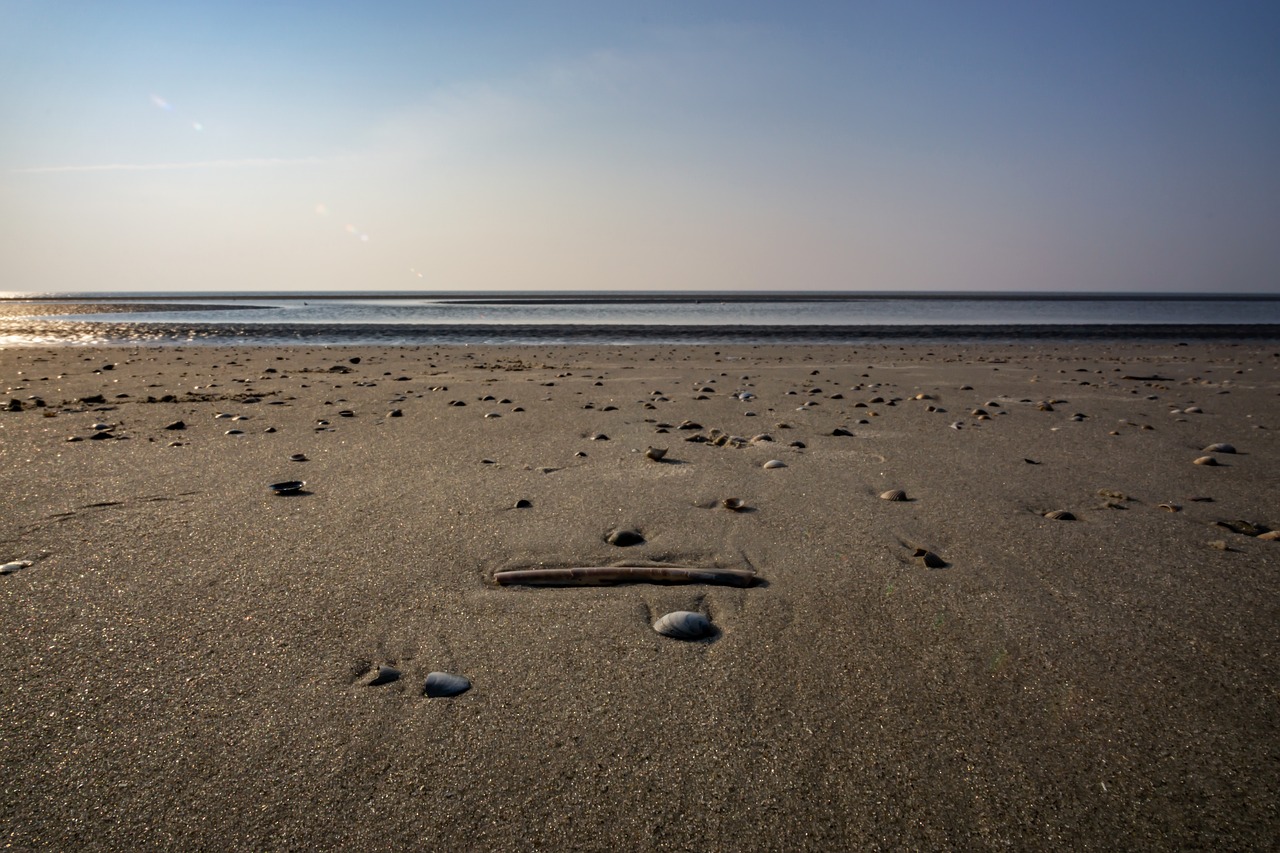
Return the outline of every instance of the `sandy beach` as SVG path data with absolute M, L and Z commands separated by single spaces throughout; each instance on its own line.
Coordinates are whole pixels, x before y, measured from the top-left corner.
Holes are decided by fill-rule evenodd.
M 1280 524 L 1280 344 L 1152 345 L 467 347 L 343 348 L 21 348 L 0 350 L 0 460 L 7 475 L 0 534 L 0 784 L 0 836 L 9 849 L 406 850 L 1274 849 L 1280 842 L 1280 545 L 1265 535 Z M 622 565 L 753 571 L 751 586 L 630 584 L 544 587 L 498 585 L 498 571 Z M 655 633 L 652 622 L 680 609 L 707 615 L 716 633 L 688 642 Z M 464 675 L 471 689 L 450 698 L 423 695 L 428 672 Z M 299 492 L 275 495 L 267 484 L 305 480 Z M 637 545 L 610 544 L 616 531 L 636 533 Z M 380 666 L 400 677 L 374 686 Z

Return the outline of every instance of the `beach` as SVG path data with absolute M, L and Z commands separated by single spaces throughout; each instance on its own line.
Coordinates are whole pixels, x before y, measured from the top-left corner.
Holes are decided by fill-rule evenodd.
M 8 478 L 0 531 L 0 631 L 0 833 L 11 849 L 417 849 L 537 850 L 1270 849 L 1280 844 L 1280 542 L 1264 537 L 1280 525 L 1280 344 L 1119 342 L 849 346 L 29 347 L 0 350 L 0 458 Z M 501 571 L 623 565 L 752 571 L 750 586 L 639 584 L 539 587 L 496 583 Z M 653 631 L 657 618 L 682 609 L 707 615 L 713 636 L 686 642 Z M 464 675 L 471 688 L 450 698 L 423 695 L 428 672 Z M 622 530 L 642 540 L 626 547 L 607 541 Z M 400 677 L 373 685 L 381 665 Z M 269 483 L 305 482 L 278 495 Z

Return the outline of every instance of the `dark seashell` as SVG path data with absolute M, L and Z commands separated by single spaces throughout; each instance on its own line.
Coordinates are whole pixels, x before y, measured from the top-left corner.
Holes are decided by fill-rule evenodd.
M 515 502 L 514 508 L 520 509 L 529 508 L 533 506 L 532 502 L 527 499 L 520 499 Z
M 913 557 L 917 559 L 926 567 L 935 569 L 939 568 L 943 568 L 948 565 L 945 560 L 938 555 L 932 552 L 922 548 L 916 548 L 913 553 Z
M 398 418 L 403 416 L 403 413 L 401 409 L 393 409 L 388 412 L 387 417 L 392 418 Z
M 186 426 L 182 420 L 177 420 L 163 427 L 166 430 L 185 430 Z
M 1256 537 L 1268 532 L 1269 529 L 1263 525 L 1245 520 L 1238 519 L 1213 522 L 1215 526 L 1222 527 L 1238 534 Z
M 854 435 L 853 432 L 843 427 L 836 427 L 830 435 L 840 437 L 849 437 Z
M 716 630 L 712 623 L 704 614 L 691 611 L 675 611 L 659 618 L 652 626 L 655 631 L 670 638 L 689 641 L 699 640 L 712 636 Z
M 296 453 L 289 456 L 290 461 L 301 462 L 309 461 L 307 456 L 302 453 Z
M 270 484 L 269 483 L 268 488 L 277 495 L 292 494 L 298 493 L 305 485 L 305 481 L 284 481 Z
M 908 500 L 907 495 L 903 489 L 891 489 L 880 494 L 879 498 L 883 500 L 894 502 L 903 502 Z
M 428 674 L 424 690 L 424 694 L 429 697 L 435 698 L 456 696 L 470 689 L 471 683 L 466 677 L 446 672 L 435 671 Z
M 373 678 L 367 682 L 367 686 L 378 686 L 396 681 L 401 677 L 401 672 L 397 669 L 388 665 L 379 665 Z
M 1236 454 L 1236 449 L 1231 444 L 1223 443 L 1215 443 L 1203 448 L 1203 452 L 1210 453 Z
M 1043 515 L 1046 519 L 1070 521 L 1071 520 L 1076 520 L 1076 518 L 1071 512 L 1064 510 L 1053 510 L 1044 513 Z
M 100 431 L 89 436 L 90 440 L 102 440 L 116 438 L 112 433 L 104 431 Z
M 732 511 L 737 512 L 744 511 L 747 507 L 746 502 L 740 498 L 729 497 L 731 498 L 726 498 L 721 501 L 722 506 Z
M 646 541 L 640 532 L 633 530 L 624 530 L 611 531 L 605 539 L 608 543 L 617 547 L 629 547 L 642 544 Z

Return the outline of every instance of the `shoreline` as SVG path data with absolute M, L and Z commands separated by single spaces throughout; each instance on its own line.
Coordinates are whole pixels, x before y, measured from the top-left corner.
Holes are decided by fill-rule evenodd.
M 223 347 L 250 346 L 499 346 L 734 345 L 871 346 L 881 343 L 912 345 L 1010 345 L 1092 343 L 1103 344 L 1189 342 L 1225 344 L 1237 343 L 1280 343 L 1280 324 L 1099 324 L 763 325 L 536 324 L 308 323 L 115 323 L 99 321 L 0 319 L 0 334 L 9 346 L 172 346 L 201 345 Z
M 431 843 L 462 849 L 683 850 L 1270 848 L 1280 842 L 1274 767 L 1280 748 L 1280 544 L 1222 524 L 1280 529 L 1280 359 L 1272 342 L 1170 342 L 1038 342 L 1022 344 L 361 346 L 43 346 L 0 349 L 0 434 L 0 462 L 11 475 L 0 531 L 0 560 L 33 563 L 0 576 L 2 835 L 14 848 L 404 849 Z M 625 565 L 753 572 L 754 585 L 498 587 L 495 572 Z M 650 625 L 678 609 L 704 613 L 718 633 L 690 643 L 659 635 Z M 423 695 L 428 672 L 463 674 L 472 688 L 449 699 Z M 306 481 L 298 494 L 274 496 L 267 483 Z M 380 665 L 399 670 L 399 679 L 372 685 Z M 619 529 L 639 534 L 630 547 L 607 541 Z M 922 564 L 916 548 L 938 555 L 942 568 Z

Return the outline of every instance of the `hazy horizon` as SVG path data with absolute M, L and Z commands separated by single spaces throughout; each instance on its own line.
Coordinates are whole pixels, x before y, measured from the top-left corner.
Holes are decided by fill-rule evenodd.
M 367 7 L 332 3 L 108 4 L 0 1 L 6 24 L 0 42 L 0 290 L 12 292 L 192 291 L 720 291 L 1280 292 L 1280 109 L 1279 7 L 1263 3 L 1087 2 L 1042 8 L 1004 2 L 648 3 L 634 9 L 575 2 L 382 3 Z

